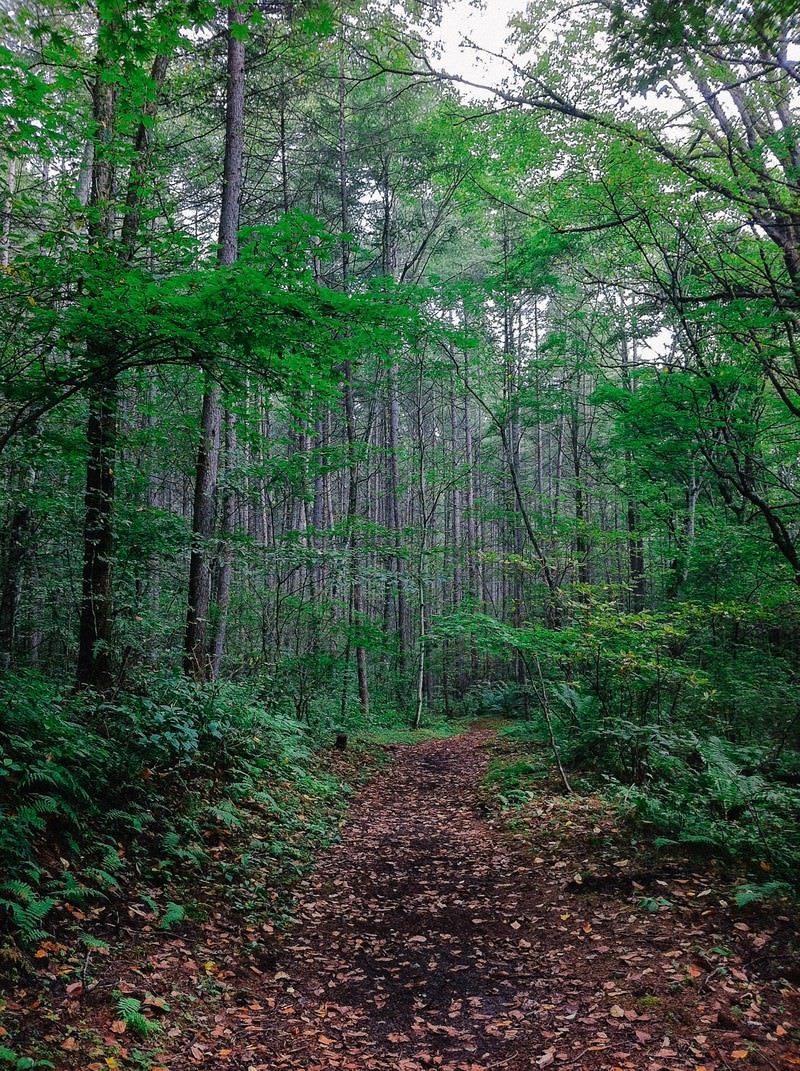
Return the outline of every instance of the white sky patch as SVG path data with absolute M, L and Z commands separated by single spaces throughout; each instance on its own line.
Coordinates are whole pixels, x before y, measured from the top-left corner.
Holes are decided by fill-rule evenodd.
M 662 362 L 674 351 L 675 341 L 674 331 L 666 327 L 662 327 L 656 334 L 643 340 L 642 347 L 637 355 L 641 363 L 658 364 Z
M 439 64 L 444 70 L 475 82 L 490 85 L 498 84 L 510 73 L 509 65 L 487 53 L 512 53 L 505 40 L 509 33 L 508 21 L 511 16 L 525 9 L 525 0 L 489 0 L 485 7 L 476 8 L 469 0 L 445 0 L 438 34 L 441 57 Z M 464 96 L 488 98 L 490 93 L 465 88 Z

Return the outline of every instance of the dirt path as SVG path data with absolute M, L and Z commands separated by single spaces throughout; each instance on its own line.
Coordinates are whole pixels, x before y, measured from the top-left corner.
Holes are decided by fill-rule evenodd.
M 478 787 L 488 761 L 486 732 L 405 748 L 356 800 L 340 843 L 325 853 L 298 891 L 297 923 L 285 937 L 273 969 L 238 995 L 239 1010 L 232 1008 L 218 1020 L 217 1065 L 268 1071 L 279 1069 L 374 1071 L 490 1071 L 520 1071 L 542 1067 L 691 1071 L 735 1067 L 791 1068 L 800 1064 L 791 1053 L 791 992 L 766 982 L 755 988 L 734 946 L 726 950 L 722 970 L 708 960 L 713 942 L 747 941 L 749 927 L 722 933 L 714 911 L 691 904 L 685 915 L 650 914 L 632 906 L 630 898 L 571 889 L 573 861 L 552 837 L 535 857 L 482 813 Z
M 484 734 L 476 734 L 402 750 L 389 770 L 374 781 L 357 802 L 340 844 L 328 853 L 299 893 L 297 934 L 288 942 L 279 966 L 286 987 L 271 1055 L 276 1067 L 404 1069 L 433 1063 L 444 1068 L 510 1066 L 534 1001 L 519 989 L 524 979 L 531 982 L 530 958 L 520 944 L 524 918 L 525 874 L 522 860 L 488 824 L 480 812 L 477 784 L 487 765 Z

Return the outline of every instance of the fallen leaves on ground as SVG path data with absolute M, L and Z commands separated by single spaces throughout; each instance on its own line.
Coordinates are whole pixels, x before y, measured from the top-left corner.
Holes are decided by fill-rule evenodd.
M 446 1071 L 525 1071 L 537 1067 L 596 1069 L 721 1069 L 746 1046 L 748 1067 L 780 1067 L 790 1048 L 775 1031 L 781 1018 L 788 1032 L 795 993 L 784 986 L 755 985 L 736 955 L 726 956 L 724 970 L 707 957 L 717 939 L 711 904 L 678 918 L 642 911 L 635 899 L 575 888 L 574 875 L 584 871 L 550 824 L 533 858 L 530 845 L 506 834 L 500 821 L 486 820 L 479 787 L 487 765 L 488 732 L 398 750 L 395 762 L 369 785 L 355 803 L 340 843 L 326 852 L 299 890 L 294 924 L 280 948 L 275 972 L 252 978 L 252 993 L 275 999 L 243 1027 L 233 1011 L 221 1018 L 238 1065 L 273 1071 L 421 1071 L 433 1067 Z M 741 1007 L 742 1019 L 731 1026 L 731 1006 Z M 594 819 L 596 803 L 580 803 Z
M 522 1071 L 549 1067 L 601 1071 L 722 1071 L 728 1067 L 797 1069 L 798 993 L 792 979 L 766 969 L 791 925 L 787 916 L 761 914 L 758 924 L 746 921 L 706 887 L 702 875 L 650 874 L 656 893 L 671 907 L 645 911 L 640 903 L 647 890 L 635 859 L 622 857 L 603 805 L 594 799 L 543 797 L 529 806 L 520 831 L 510 835 L 500 818 L 487 819 L 480 791 L 491 733 L 476 730 L 465 736 L 398 749 L 394 760 L 355 800 L 340 842 L 322 853 L 315 869 L 298 885 L 293 924 L 280 936 L 270 920 L 245 924 L 215 906 L 196 935 L 169 938 L 153 934 L 136 964 L 129 957 L 123 977 L 113 961 L 82 1007 L 75 995 L 64 1007 L 74 1021 L 93 1009 L 92 1026 L 114 1053 L 73 1067 L 134 1067 L 109 996 L 112 991 L 136 995 L 148 1015 L 162 1017 L 158 1066 L 174 1071 L 204 1068 L 259 1071 Z M 73 1060 L 74 1044 L 61 1041 L 63 1058 Z

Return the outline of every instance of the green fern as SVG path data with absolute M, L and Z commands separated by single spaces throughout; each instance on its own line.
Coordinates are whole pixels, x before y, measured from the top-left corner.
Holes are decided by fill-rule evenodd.
M 148 1019 L 141 1012 L 142 1002 L 132 996 L 120 996 L 117 1002 L 117 1010 L 120 1020 L 133 1031 L 141 1036 L 146 1037 L 161 1030 L 161 1025 Z
M 47 938 L 48 932 L 42 928 L 42 922 L 58 901 L 51 897 L 40 898 L 31 886 L 24 882 L 13 879 L 0 884 L 0 893 L 7 893 L 9 896 L 0 896 L 0 906 L 7 911 L 19 939 L 25 944 L 30 944 Z
M 183 906 L 177 903 L 169 902 L 163 915 L 159 922 L 159 928 L 165 930 L 169 930 L 172 926 L 181 922 L 185 919 L 185 910 Z
M 88 934 L 83 934 L 82 940 L 85 947 L 90 950 L 103 951 L 107 951 L 109 947 L 108 942 L 102 940 L 94 937 Z
M 0 885 L 0 890 L 15 896 L 19 900 L 24 903 L 28 902 L 36 898 L 36 893 L 30 885 L 17 879 L 9 879 Z
M 116 877 L 101 868 L 95 867 L 87 867 L 84 871 L 85 876 L 96 883 L 101 888 L 114 889 L 119 887 L 119 882 Z
M 228 800 L 222 800 L 219 804 L 213 805 L 209 805 L 206 809 L 207 813 L 216 821 L 229 828 L 238 828 L 242 826 L 243 822 L 241 816 L 236 810 L 233 804 Z
M 106 818 L 109 823 L 129 828 L 137 833 L 143 832 L 145 827 L 143 816 L 131 813 L 131 812 L 115 808 L 106 811 Z
M 27 789 L 34 785 L 47 785 L 58 790 L 62 793 L 66 792 L 84 801 L 89 801 L 90 797 L 86 790 L 80 785 L 75 777 L 65 767 L 52 763 L 46 766 L 36 765 L 28 768 L 20 783 L 20 787 Z
M 97 897 L 98 893 L 79 881 L 73 873 L 66 871 L 61 882 L 60 895 L 69 903 L 79 907 L 85 906 L 93 897 Z
M 773 881 L 762 884 L 750 884 L 742 887 L 736 892 L 735 902 L 738 907 L 745 907 L 754 903 L 759 903 L 769 899 L 792 895 L 792 886 L 785 882 Z

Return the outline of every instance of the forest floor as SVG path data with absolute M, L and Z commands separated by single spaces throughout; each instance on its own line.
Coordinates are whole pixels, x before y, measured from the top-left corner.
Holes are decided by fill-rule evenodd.
M 80 1044 L 73 1033 L 63 1045 L 64 1068 L 246 1069 L 250 1071 L 427 1071 L 519 1071 L 542 1068 L 716 1071 L 727 1068 L 799 1068 L 800 1014 L 791 920 L 773 907 L 733 908 L 705 876 L 677 863 L 652 871 L 619 853 L 624 840 L 607 805 L 593 798 L 544 795 L 512 824 L 494 810 L 484 782 L 495 734 L 478 728 L 461 736 L 401 748 L 354 800 L 339 843 L 325 850 L 297 889 L 292 923 L 280 933 L 265 923 L 259 956 L 243 956 L 224 914 L 212 915 L 196 938 L 157 935 L 105 965 L 100 988 L 137 997 L 148 1017 L 164 1017 L 155 1065 L 136 1045 L 130 1029 L 99 1002 L 85 1009 L 86 1024 L 111 1047 L 91 1062 L 73 1062 Z

